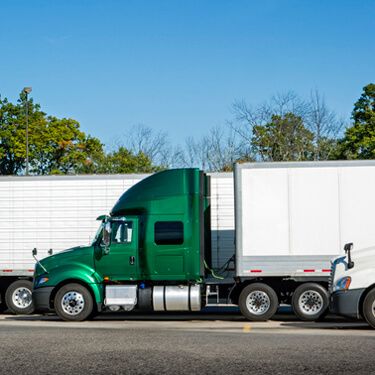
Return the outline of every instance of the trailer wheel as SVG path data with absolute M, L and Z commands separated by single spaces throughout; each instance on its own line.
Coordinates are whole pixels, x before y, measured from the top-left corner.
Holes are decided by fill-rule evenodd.
M 73 283 L 62 286 L 57 292 L 54 301 L 54 306 L 56 312 L 60 318 L 66 321 L 82 321 L 90 317 L 93 312 L 94 307 L 94 303 L 91 294 L 86 287 L 85 287 L 80 284 Z
M 329 302 L 329 296 L 327 291 L 324 287 L 319 284 L 313 283 L 308 283 L 300 285 L 293 294 L 292 301 L 292 305 L 295 315 L 302 320 L 307 321 L 313 321 L 317 320 L 325 314 L 328 308 Z
M 7 306 L 13 313 L 18 314 L 31 314 L 34 310 L 34 306 L 32 300 L 32 282 L 28 280 L 17 280 L 8 286 L 5 295 L 5 301 Z
M 264 321 L 269 319 L 276 313 L 278 306 L 278 298 L 274 290 L 269 286 L 265 284 L 261 283 L 255 283 L 249 285 L 242 290 L 239 297 L 239 307 L 241 312 L 247 319 L 255 321 Z
M 373 328 L 375 328 L 375 289 L 372 289 L 367 295 L 365 298 L 363 305 L 363 315 L 368 324 Z

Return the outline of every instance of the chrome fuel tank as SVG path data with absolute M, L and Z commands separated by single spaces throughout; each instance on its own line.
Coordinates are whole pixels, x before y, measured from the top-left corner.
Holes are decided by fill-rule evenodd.
M 153 286 L 153 309 L 156 311 L 199 311 L 201 308 L 201 289 L 199 285 L 181 285 L 177 286 Z

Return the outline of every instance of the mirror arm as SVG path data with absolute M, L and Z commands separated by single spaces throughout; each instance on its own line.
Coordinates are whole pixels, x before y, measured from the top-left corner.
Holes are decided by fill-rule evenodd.
M 32 252 L 32 255 L 38 265 L 47 273 L 48 273 L 47 269 L 43 266 L 37 258 L 36 256 L 37 252 L 36 248 L 34 248 Z

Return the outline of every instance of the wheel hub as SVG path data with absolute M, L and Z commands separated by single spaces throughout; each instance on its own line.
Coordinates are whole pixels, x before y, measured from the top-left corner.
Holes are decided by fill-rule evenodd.
M 12 300 L 13 304 L 19 308 L 26 308 L 30 306 L 32 302 L 32 295 L 31 290 L 25 287 L 20 287 L 15 290 L 12 295 Z
M 262 291 L 253 291 L 248 295 L 246 299 L 246 303 L 248 310 L 252 313 L 256 315 L 261 315 L 265 313 L 269 310 L 270 306 L 270 299 L 268 295 L 264 292 Z
M 72 316 L 77 315 L 82 311 L 85 305 L 84 297 L 81 293 L 74 291 L 70 291 L 65 294 L 64 295 L 61 301 L 61 305 L 64 312 Z
M 324 304 L 322 296 L 317 292 L 313 290 L 308 290 L 301 294 L 301 295 L 298 300 L 298 304 L 299 308 L 303 311 L 304 314 L 310 315 L 314 315 L 318 313 L 322 310 Z

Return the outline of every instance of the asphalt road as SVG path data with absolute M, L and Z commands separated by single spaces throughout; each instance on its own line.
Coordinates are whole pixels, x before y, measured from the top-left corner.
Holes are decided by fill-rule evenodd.
M 363 323 L 329 319 L 319 323 L 299 322 L 291 315 L 279 316 L 271 322 L 249 323 L 236 313 L 194 314 L 154 314 L 150 315 L 120 314 L 101 315 L 92 321 L 79 323 L 60 322 L 56 316 L 22 316 L 0 315 L 0 374 L 216 374 L 352 374 L 375 374 L 375 331 Z

